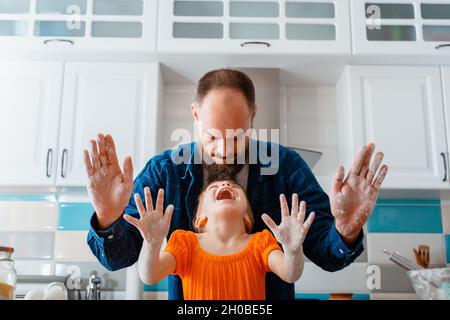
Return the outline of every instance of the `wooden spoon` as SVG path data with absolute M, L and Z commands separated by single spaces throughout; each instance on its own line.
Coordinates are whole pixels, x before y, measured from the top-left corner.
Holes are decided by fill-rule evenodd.
M 418 264 L 424 268 L 428 268 L 430 261 L 430 250 L 429 246 L 425 245 L 419 245 L 418 249 L 414 248 L 413 249 L 414 254 L 416 259 L 417 264 Z

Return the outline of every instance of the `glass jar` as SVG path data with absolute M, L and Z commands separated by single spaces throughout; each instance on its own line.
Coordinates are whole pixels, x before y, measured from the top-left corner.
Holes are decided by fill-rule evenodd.
M 10 247 L 0 247 L 0 300 L 14 300 L 15 296 L 15 292 L 17 277 L 16 271 L 14 267 L 14 262 L 11 257 L 14 251 L 14 249 Z

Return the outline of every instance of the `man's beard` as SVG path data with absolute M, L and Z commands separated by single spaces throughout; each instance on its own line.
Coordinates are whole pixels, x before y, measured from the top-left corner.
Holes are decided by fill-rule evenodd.
M 207 180 L 207 184 L 216 181 L 232 180 L 236 180 L 236 176 L 243 168 L 244 164 L 208 164 L 204 163 L 203 165 L 206 171 Z
M 228 180 L 236 180 L 236 177 L 248 161 L 248 148 L 247 148 L 244 155 L 245 157 L 243 162 L 242 159 L 234 159 L 234 162 L 240 162 L 238 163 L 227 164 L 207 163 L 203 162 L 203 167 L 205 168 L 207 179 L 207 184 L 216 181 L 223 180 L 221 181 Z

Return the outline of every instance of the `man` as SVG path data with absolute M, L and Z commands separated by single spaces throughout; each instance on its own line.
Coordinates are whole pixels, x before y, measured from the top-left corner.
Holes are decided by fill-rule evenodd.
M 383 153 L 379 151 L 371 162 L 375 146 L 371 143 L 361 147 L 358 151 L 346 178 L 343 166 L 338 167 L 328 196 L 322 189 L 304 160 L 295 152 L 281 145 L 273 148 L 274 144 L 250 139 L 248 135 L 230 135 L 229 132 L 245 132 L 251 129 L 256 110 L 254 86 L 250 78 L 239 70 L 221 69 L 208 72 L 198 81 L 196 98 L 191 107 L 194 120 L 199 136 L 197 142 L 164 152 L 150 159 L 133 183 L 133 164 L 130 157 L 125 158 L 122 171 L 118 162 L 113 138 L 109 135 L 98 134 L 97 141 L 91 140 L 91 152 L 85 150 L 84 159 L 88 177 L 88 193 L 95 210 L 91 220 L 91 229 L 88 236 L 88 244 L 102 265 L 113 271 L 130 266 L 137 261 L 143 240 L 137 229 L 123 219 L 123 213 L 138 216 L 133 194 L 138 193 L 144 199 L 144 187 L 150 187 L 153 200 L 157 198 L 158 189 L 163 188 L 165 205 L 173 204 L 174 208 L 169 235 L 176 229 L 194 230 L 192 220 L 195 214 L 196 202 L 211 166 L 220 166 L 234 174 L 238 183 L 246 189 L 255 217 L 253 232 L 261 231 L 265 226 L 260 216 L 265 212 L 278 224 L 281 218 L 279 199 L 279 194 L 284 193 L 289 200 L 294 192 L 307 203 L 307 212 L 315 211 L 316 216 L 303 245 L 305 256 L 326 271 L 337 271 L 349 265 L 363 250 L 363 226 L 372 212 L 382 183 L 388 169 L 386 165 L 381 165 Z M 268 273 L 266 279 L 266 299 L 293 299 L 295 295 L 294 286 L 283 281 L 272 273 Z M 169 279 L 169 299 L 182 299 L 181 279 L 171 275 Z M 271 164 L 261 160 L 261 149 L 279 151 L 270 155 L 278 165 L 275 174 L 262 174 Z M 247 155 L 245 164 L 230 164 L 230 160 L 242 159 L 242 155 Z M 249 154 L 256 149 L 256 164 L 249 161 Z M 195 161 L 199 154 L 205 156 L 202 162 Z M 180 162 L 181 157 L 189 160 Z

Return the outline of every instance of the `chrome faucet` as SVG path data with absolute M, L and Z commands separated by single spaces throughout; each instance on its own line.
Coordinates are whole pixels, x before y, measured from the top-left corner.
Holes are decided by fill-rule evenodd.
M 86 289 L 86 296 L 85 300 L 100 300 L 101 298 L 101 290 L 100 288 L 102 280 L 99 276 L 95 274 L 91 274 L 88 285 Z

